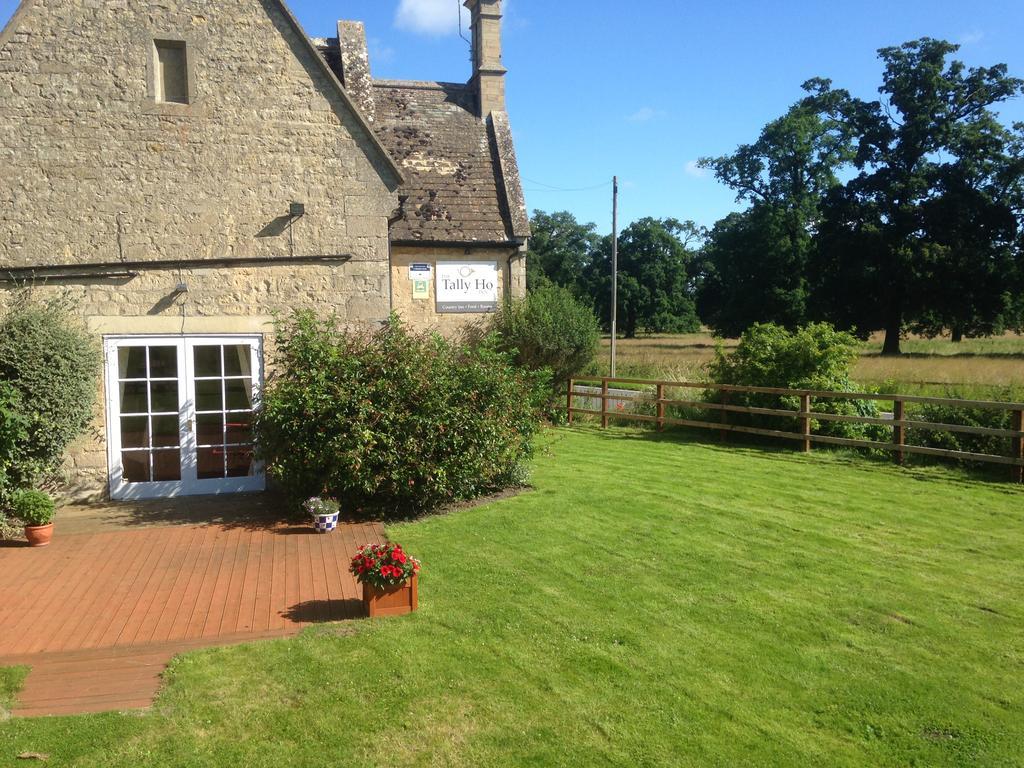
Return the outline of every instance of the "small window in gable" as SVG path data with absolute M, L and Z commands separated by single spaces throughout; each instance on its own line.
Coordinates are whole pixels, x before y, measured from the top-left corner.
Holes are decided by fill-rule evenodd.
M 155 40 L 155 100 L 159 102 L 188 104 L 190 100 L 188 71 L 187 50 L 185 41 Z

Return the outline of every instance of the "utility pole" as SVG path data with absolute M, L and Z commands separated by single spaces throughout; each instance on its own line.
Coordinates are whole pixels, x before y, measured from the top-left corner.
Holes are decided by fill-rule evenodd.
M 617 175 L 613 179 L 613 206 L 612 221 L 613 229 L 612 262 L 611 314 L 610 374 L 612 378 L 616 377 L 617 315 L 617 290 L 618 246 L 617 218 L 618 200 L 618 186 Z

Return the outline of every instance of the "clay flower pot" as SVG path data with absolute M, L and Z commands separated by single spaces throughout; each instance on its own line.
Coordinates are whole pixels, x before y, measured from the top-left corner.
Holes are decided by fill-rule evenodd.
M 403 584 L 380 588 L 364 582 L 362 586 L 363 590 L 363 601 L 367 616 L 371 618 L 376 617 L 402 615 L 410 613 L 418 608 L 418 588 L 417 577 L 415 575 Z
M 31 547 L 41 547 L 49 545 L 53 536 L 54 523 L 40 526 L 25 526 L 24 531 L 27 539 Z

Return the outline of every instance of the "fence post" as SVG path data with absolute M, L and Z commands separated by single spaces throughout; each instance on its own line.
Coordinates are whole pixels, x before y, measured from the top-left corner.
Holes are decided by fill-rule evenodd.
M 657 427 L 658 431 L 662 431 L 665 425 L 664 421 L 665 417 L 664 396 L 665 392 L 664 384 L 659 383 L 657 386 Z
M 722 405 L 729 405 L 730 394 L 728 390 L 722 390 Z M 728 411 L 724 410 L 720 410 L 720 423 L 724 424 L 728 424 Z M 720 438 L 721 442 L 727 442 L 728 438 L 728 430 L 720 430 Z
M 1014 459 L 1024 460 L 1024 437 L 1018 436 L 1012 439 L 1013 450 L 1012 454 Z M 1012 421 L 1012 429 L 1019 432 L 1024 431 L 1024 411 L 1018 410 L 1013 412 Z M 1024 466 L 1013 466 L 1013 481 L 1017 483 L 1024 483 Z
M 905 405 L 904 401 L 898 399 L 894 401 L 894 412 L 893 441 L 897 448 L 895 455 L 896 462 L 902 466 L 905 462 L 905 453 L 902 449 L 906 442 L 905 409 Z
M 800 422 L 803 439 L 802 445 L 804 453 L 810 453 L 812 448 L 811 433 L 811 420 L 809 415 L 811 410 L 811 398 L 809 394 L 802 394 L 800 407 L 801 411 Z
M 567 398 L 567 423 L 571 425 L 573 422 L 573 402 L 574 380 L 570 378 L 568 383 Z
M 608 403 L 609 383 L 607 378 L 602 378 L 601 414 L 602 428 L 607 428 L 608 424 Z

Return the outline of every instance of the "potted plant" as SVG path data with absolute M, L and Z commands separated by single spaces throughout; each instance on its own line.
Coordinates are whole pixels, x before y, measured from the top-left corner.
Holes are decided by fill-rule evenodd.
M 15 492 L 11 499 L 11 508 L 14 515 L 24 523 L 25 535 L 31 547 L 41 547 L 50 544 L 53 532 L 53 520 L 55 512 L 55 504 L 52 498 L 43 491 L 26 489 Z
M 340 506 L 337 500 L 314 497 L 307 500 L 303 505 L 305 510 L 313 518 L 315 530 L 319 533 L 328 533 L 333 531 L 337 528 L 340 512 Z
M 350 571 L 362 585 L 364 606 L 368 617 L 399 615 L 409 613 L 418 608 L 418 573 L 420 569 L 420 562 L 403 551 L 400 545 L 393 543 L 363 545 L 359 548 L 350 565 Z

